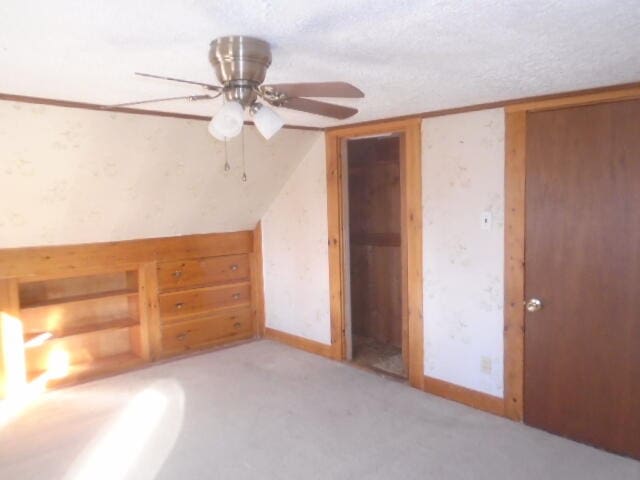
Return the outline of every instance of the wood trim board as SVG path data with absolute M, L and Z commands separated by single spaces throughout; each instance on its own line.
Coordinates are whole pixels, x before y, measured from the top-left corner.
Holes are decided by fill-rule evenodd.
M 334 350 L 332 346 L 281 331 L 266 327 L 265 330 L 264 338 L 276 341 L 307 352 L 323 356 L 330 359 L 334 359 Z
M 17 349 L 15 345 L 20 345 L 23 340 L 22 326 L 18 327 L 20 308 L 19 302 L 18 283 L 16 279 L 0 279 L 0 399 L 5 398 L 9 392 L 19 389 L 27 381 L 25 361 L 22 351 Z
M 317 131 L 329 131 L 355 127 L 369 126 L 418 118 L 427 118 L 498 108 L 503 108 L 517 110 L 530 110 L 537 107 L 546 108 L 557 108 L 571 97 L 582 96 L 590 97 L 594 95 L 610 98 L 612 91 L 617 95 L 627 95 L 621 90 L 627 90 L 631 91 L 640 89 L 640 82 L 630 82 L 628 83 L 564 92 L 502 100 L 450 108 L 420 112 L 410 114 L 324 128 L 298 125 L 284 125 L 283 128 L 291 129 Z M 36 104 L 110 112 L 178 118 L 190 120 L 210 121 L 211 117 L 207 116 L 121 107 L 109 107 L 91 103 L 4 93 L 0 93 L 0 100 Z M 245 125 L 254 125 L 249 120 Z M 547 107 L 540 107 L 546 103 Z M 632 97 L 637 96 L 633 92 Z
M 343 267 L 344 259 L 343 214 L 342 184 L 343 178 L 342 149 L 337 137 L 329 134 L 325 137 L 327 161 L 326 169 L 327 181 L 328 236 L 329 270 L 330 296 L 330 314 L 332 358 L 339 360 L 345 359 L 346 354 L 346 348 L 344 336 L 344 276 Z
M 627 86 L 613 87 L 577 92 L 571 94 L 549 97 L 541 97 L 519 102 L 506 106 L 506 110 L 508 113 L 524 111 L 529 112 L 589 105 L 606 102 L 620 101 L 632 99 L 640 98 L 640 84 L 632 84 Z
M 505 127 L 505 240 L 504 279 L 505 283 L 504 298 L 504 384 L 505 414 L 508 418 L 518 421 L 522 420 L 524 361 L 524 265 L 525 243 L 525 179 L 526 115 L 524 111 L 506 113 Z
M 253 249 L 250 255 L 252 282 L 253 287 L 252 292 L 252 298 L 254 325 L 254 332 L 257 337 L 263 337 L 265 334 L 265 321 L 264 286 L 263 263 L 262 238 L 261 221 L 253 231 Z
M 503 108 L 511 110 L 524 110 L 558 108 L 563 105 L 577 105 L 581 103 L 572 103 L 569 99 L 583 97 L 588 103 L 592 103 L 594 98 L 602 97 L 611 102 L 611 98 L 616 96 L 620 99 L 625 98 L 634 98 L 638 95 L 635 92 L 640 90 L 640 82 L 632 82 L 628 83 L 564 92 L 495 101 L 451 108 L 427 111 L 405 115 L 361 122 L 326 128 L 326 132 L 348 128 L 371 126 L 382 123 L 401 121 L 416 118 L 429 118 L 499 108 Z
M 49 275 L 62 276 L 66 273 L 75 275 L 79 267 L 103 271 L 116 265 L 130 265 L 136 269 L 139 263 L 152 262 L 161 257 L 163 261 L 226 255 L 250 253 L 253 247 L 252 231 L 242 231 L 238 232 L 189 235 L 185 236 L 130 240 L 104 243 L 0 249 L 0 278 L 44 278 Z
M 417 118 L 404 120 L 331 130 L 326 133 L 328 223 L 331 333 L 333 358 L 341 360 L 346 359 L 345 322 L 345 241 L 344 229 L 343 153 L 342 144 L 345 139 L 392 133 L 402 135 L 401 168 L 401 226 L 403 326 L 403 348 L 407 356 L 409 384 L 417 388 L 422 388 L 424 370 L 422 296 L 422 217 L 421 168 L 421 120 Z
M 67 108 L 73 108 L 105 112 L 110 112 L 139 115 L 166 117 L 190 120 L 207 121 L 211 121 L 211 116 L 205 116 L 153 110 L 140 109 L 124 107 L 113 107 L 91 103 L 29 96 L 19 95 L 4 93 L 0 93 L 0 100 L 22 103 L 36 104 Z M 285 125 L 281 128 L 289 129 L 319 131 L 325 130 L 319 127 Z M 246 121 L 244 125 L 254 125 L 254 122 Z
M 406 284 L 402 291 L 406 298 L 403 306 L 407 319 L 405 323 L 407 331 L 406 340 L 408 348 L 408 375 L 410 384 L 417 388 L 421 388 L 424 376 L 424 348 L 423 331 L 424 327 L 423 310 L 423 277 L 422 238 L 423 228 L 422 221 L 421 126 L 421 120 L 413 120 L 404 131 L 405 138 L 404 147 L 404 162 L 401 161 L 402 219 L 401 239 L 402 263 L 404 272 L 403 279 Z
M 148 262 L 141 265 L 139 269 L 140 313 L 141 332 L 146 332 L 146 339 L 142 339 L 147 349 L 146 354 L 144 357 L 146 361 L 158 359 L 162 350 L 161 339 L 160 314 L 158 298 L 159 292 L 157 273 L 157 262 Z
M 504 399 L 497 397 L 438 379 L 431 377 L 425 376 L 423 390 L 428 393 L 450 400 L 499 416 L 504 416 Z

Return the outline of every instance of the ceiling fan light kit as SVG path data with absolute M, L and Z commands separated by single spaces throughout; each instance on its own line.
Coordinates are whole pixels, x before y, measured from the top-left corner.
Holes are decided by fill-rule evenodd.
M 251 106 L 249 111 L 252 116 L 254 124 L 256 128 L 264 138 L 268 140 L 283 127 L 284 123 L 283 119 L 272 109 L 258 102 L 254 102 Z
M 284 124 L 282 118 L 264 103 L 277 107 L 325 116 L 337 119 L 346 119 L 356 114 L 358 109 L 310 99 L 306 97 L 362 98 L 365 94 L 352 85 L 344 82 L 321 82 L 263 85 L 266 75 L 272 59 L 270 45 L 264 40 L 247 36 L 224 36 L 211 41 L 209 58 L 221 86 L 206 83 L 144 73 L 135 72 L 138 75 L 200 86 L 209 93 L 201 95 L 193 95 L 125 103 L 110 107 L 121 107 L 169 100 L 184 99 L 192 101 L 209 100 L 222 96 L 225 100 L 223 107 L 213 116 L 208 129 L 212 136 L 221 141 L 237 136 L 241 132 L 244 119 L 244 110 L 248 108 L 257 129 L 268 141 Z
M 234 101 L 225 103 L 221 109 L 213 116 L 209 125 L 209 131 L 216 139 L 223 140 L 226 138 L 232 138 L 240 134 L 244 123 L 244 110 L 241 104 Z

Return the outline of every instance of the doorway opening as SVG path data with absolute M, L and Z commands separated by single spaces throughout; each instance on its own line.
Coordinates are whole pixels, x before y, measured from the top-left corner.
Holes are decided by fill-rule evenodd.
M 423 390 L 424 383 L 424 350 L 422 288 L 423 267 L 422 254 L 422 185 L 421 162 L 421 118 L 387 121 L 329 129 L 326 133 L 327 157 L 327 188 L 331 337 L 331 356 L 339 360 L 353 360 L 351 313 L 350 253 L 348 171 L 348 145 L 349 141 L 394 136 L 399 140 L 400 204 L 400 232 L 401 292 L 402 358 L 406 377 L 410 386 Z
M 407 378 L 406 355 L 403 355 L 402 267 L 401 216 L 401 136 L 396 134 L 363 138 L 347 139 L 343 148 L 345 161 L 344 168 L 346 184 L 344 201 L 345 233 L 345 267 L 350 300 L 347 304 L 347 314 L 350 319 L 350 330 L 347 334 L 348 356 L 356 365 L 402 378 Z

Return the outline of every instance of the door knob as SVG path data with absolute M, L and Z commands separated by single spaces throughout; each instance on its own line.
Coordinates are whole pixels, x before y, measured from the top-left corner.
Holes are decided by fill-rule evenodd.
M 536 312 L 542 309 L 542 301 L 536 298 L 531 298 L 533 299 L 530 299 L 526 302 L 525 307 L 528 312 Z

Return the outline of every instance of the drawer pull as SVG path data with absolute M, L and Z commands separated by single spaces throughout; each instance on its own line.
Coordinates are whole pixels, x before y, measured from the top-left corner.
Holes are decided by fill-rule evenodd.
M 233 327 L 237 329 L 238 329 L 242 326 L 240 322 L 237 322 L 233 324 Z
M 183 333 L 176 335 L 176 339 L 179 341 L 184 341 L 186 338 L 188 334 L 188 332 L 184 333 Z
M 182 271 L 181 270 L 177 270 L 172 273 L 172 275 L 173 277 L 177 279 L 177 278 L 181 277 L 182 273 Z
M 234 293 L 232 296 L 233 299 L 235 300 L 239 300 L 241 298 L 241 294 L 239 293 Z
M 238 266 L 237 264 L 232 264 L 230 268 L 231 271 L 233 272 L 237 271 L 239 267 Z
M 183 302 L 179 302 L 175 304 L 175 308 L 177 309 L 181 309 L 183 308 L 185 304 Z

